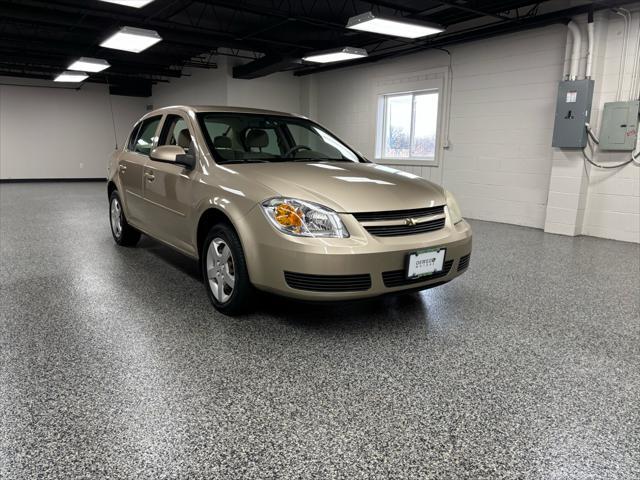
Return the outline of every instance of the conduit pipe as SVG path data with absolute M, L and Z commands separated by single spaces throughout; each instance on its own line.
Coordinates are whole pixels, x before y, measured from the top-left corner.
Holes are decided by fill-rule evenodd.
M 625 9 L 618 9 L 614 12 L 623 18 L 624 23 L 623 32 L 623 41 L 620 58 L 618 77 L 618 84 L 616 94 L 616 100 L 621 100 L 622 96 L 622 90 L 624 78 L 625 67 L 627 48 L 629 33 L 629 21 L 625 13 Z
M 591 78 L 592 67 L 594 44 L 594 26 L 592 14 L 589 14 L 589 21 L 587 25 L 588 43 L 588 48 L 586 65 L 585 76 L 586 80 Z
M 570 21 L 567 26 L 571 34 L 573 39 L 569 73 L 569 80 L 576 80 L 577 78 L 580 55 L 581 45 L 581 34 L 580 30 L 578 26 L 574 21 Z
M 640 99 L 640 92 L 638 92 L 638 83 L 640 79 L 640 18 L 638 18 L 636 22 L 637 27 L 636 34 L 636 42 L 635 55 L 633 63 L 634 68 L 633 72 L 632 85 L 630 95 L 630 100 L 636 100 Z

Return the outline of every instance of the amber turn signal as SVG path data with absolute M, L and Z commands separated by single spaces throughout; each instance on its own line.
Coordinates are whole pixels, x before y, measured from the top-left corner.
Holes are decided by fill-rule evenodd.
M 275 218 L 280 224 L 286 227 L 294 227 L 296 231 L 299 231 L 302 225 L 302 211 L 289 204 L 283 203 L 276 207 Z

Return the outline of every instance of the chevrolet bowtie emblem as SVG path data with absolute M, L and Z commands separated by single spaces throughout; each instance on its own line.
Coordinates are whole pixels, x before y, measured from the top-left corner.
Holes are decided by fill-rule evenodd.
M 408 226 L 415 226 L 417 223 L 415 219 L 413 218 L 409 218 L 405 219 L 405 224 Z

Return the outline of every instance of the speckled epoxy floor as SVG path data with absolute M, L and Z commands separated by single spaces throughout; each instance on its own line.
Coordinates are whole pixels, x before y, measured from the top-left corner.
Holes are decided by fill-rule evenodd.
M 238 319 L 221 316 L 210 307 L 195 264 L 146 237 L 135 249 L 116 248 L 109 233 L 105 184 L 0 184 L 0 479 L 150 478 L 427 478 L 640 479 L 640 246 L 586 237 L 570 238 L 544 234 L 539 230 L 474 221 L 474 252 L 469 272 L 446 286 L 420 294 L 334 307 L 308 307 L 263 297 L 254 314 Z

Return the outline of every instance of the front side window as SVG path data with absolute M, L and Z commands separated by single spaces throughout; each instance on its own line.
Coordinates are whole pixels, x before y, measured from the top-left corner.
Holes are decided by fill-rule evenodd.
M 138 153 L 148 156 L 157 138 L 155 135 L 162 116 L 156 116 L 144 120 L 141 124 L 137 134 L 133 150 Z
M 289 117 L 254 114 L 214 113 L 201 113 L 198 117 L 203 133 L 212 152 L 217 161 L 222 163 L 300 161 L 321 161 L 326 160 L 359 162 L 360 158 L 356 153 L 338 139 L 309 120 Z
M 382 122 L 379 122 L 378 143 L 381 147 L 377 157 L 381 159 L 400 159 L 435 160 L 437 148 L 438 90 L 387 95 L 382 96 Z
M 165 120 L 159 140 L 157 145 L 173 145 L 182 147 L 188 154 L 191 144 L 191 134 L 189 128 L 185 119 L 179 115 L 168 115 Z

